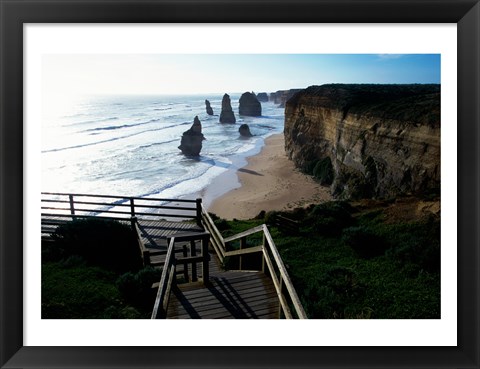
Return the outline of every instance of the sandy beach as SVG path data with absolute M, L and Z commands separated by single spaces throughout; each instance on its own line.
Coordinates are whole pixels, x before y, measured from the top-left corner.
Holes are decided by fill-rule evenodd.
M 208 211 L 226 219 L 249 219 L 255 217 L 263 210 L 267 211 L 276 210 L 286 210 L 307 205 L 311 203 L 318 203 L 331 200 L 329 189 L 321 186 L 309 176 L 302 174 L 286 156 L 284 148 L 284 134 L 280 134 L 268 137 L 264 146 L 259 154 L 248 158 L 248 163 L 245 167 L 238 169 L 237 173 L 241 186 L 215 199 L 208 207 Z

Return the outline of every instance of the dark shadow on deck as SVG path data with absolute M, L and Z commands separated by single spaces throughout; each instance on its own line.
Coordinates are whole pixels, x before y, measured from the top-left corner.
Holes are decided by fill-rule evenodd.
M 211 278 L 207 286 L 195 285 L 179 285 L 173 290 L 168 313 L 168 318 L 192 319 L 244 319 L 277 318 L 279 309 L 278 300 L 272 283 L 260 272 L 222 272 Z

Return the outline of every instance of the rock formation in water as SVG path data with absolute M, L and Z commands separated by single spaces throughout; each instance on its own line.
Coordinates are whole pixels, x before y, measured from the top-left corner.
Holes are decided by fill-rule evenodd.
M 206 113 L 209 115 L 214 115 L 213 110 L 210 104 L 209 100 L 205 100 L 206 109 Z
M 261 116 L 261 104 L 254 93 L 246 92 L 241 95 L 239 102 L 239 114 L 246 116 Z
M 251 137 L 253 136 L 250 131 L 248 124 L 242 124 L 239 128 L 239 132 L 242 137 Z
M 285 147 L 287 155 L 297 166 L 307 173 L 314 174 L 323 184 L 331 184 L 331 191 L 334 196 L 347 199 L 372 197 L 383 198 L 393 197 L 400 194 L 416 194 L 440 190 L 440 85 L 348 85 L 333 85 L 312 86 L 296 94 L 288 100 L 285 109 Z
M 222 99 L 222 107 L 220 117 L 220 123 L 235 123 L 236 121 L 233 110 L 232 110 L 230 98 L 228 94 L 225 94 Z
M 188 156 L 199 156 L 200 152 L 202 148 L 202 141 L 205 139 L 202 133 L 202 128 L 201 123 L 197 116 L 195 116 L 193 124 L 190 129 L 184 132 L 182 136 L 180 146 L 178 147 L 182 152 L 184 154 Z
M 262 93 L 258 93 L 257 96 L 258 101 L 263 102 L 267 102 L 269 101 L 269 97 L 268 97 L 267 93 L 263 92 Z

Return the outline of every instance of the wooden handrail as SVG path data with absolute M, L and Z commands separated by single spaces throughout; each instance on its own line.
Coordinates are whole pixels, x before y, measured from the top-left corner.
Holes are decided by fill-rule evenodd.
M 131 203 L 115 203 L 84 201 L 75 201 L 74 204 L 91 205 L 109 206 L 122 207 L 126 207 L 131 208 Z M 134 208 L 147 208 L 158 207 L 162 209 L 180 210 L 193 211 L 197 208 L 190 207 L 170 206 L 166 206 L 162 205 L 162 206 L 149 205 L 134 203 Z M 49 203 L 55 203 L 59 204 L 62 203 L 69 204 L 71 201 L 64 200 L 42 199 L 42 202 Z M 48 207 L 42 207 L 42 209 L 62 209 L 64 210 L 68 208 Z M 88 211 L 92 211 L 92 209 L 88 209 Z M 124 212 L 127 213 L 127 211 Z
M 261 252 L 263 252 L 263 245 L 258 246 L 250 247 L 249 248 L 237 250 L 228 251 L 225 253 L 225 257 L 239 256 L 244 255 Z
M 68 214 L 78 216 L 87 216 L 90 214 L 102 214 L 102 216 L 112 214 L 117 214 L 126 218 L 131 217 L 143 217 L 195 219 L 199 224 L 201 221 L 201 199 L 192 200 L 186 199 L 146 198 L 126 196 L 104 195 L 63 193 L 42 192 L 42 214 L 48 211 L 52 216 Z M 175 206 L 171 204 L 159 205 L 158 202 L 174 203 L 186 203 L 196 205 L 191 207 L 183 206 Z M 162 213 L 149 212 L 148 209 L 163 210 Z M 105 199 L 114 199 L 115 201 L 109 202 Z M 53 196 L 60 197 L 59 199 L 51 198 Z M 147 211 L 138 211 L 143 209 Z
M 41 192 L 42 195 L 65 196 L 69 196 L 71 195 L 75 197 L 87 197 L 108 198 L 123 199 L 128 200 L 132 198 L 135 200 L 153 201 L 170 202 L 177 202 L 196 203 L 196 200 L 186 199 L 179 199 L 157 198 L 134 197 L 128 196 L 109 195 L 89 194 L 67 193 L 44 192 Z
M 152 314 L 151 319 L 165 318 L 168 307 L 169 296 L 175 282 L 176 269 L 176 265 L 183 263 L 186 269 L 189 263 L 192 267 L 192 275 L 191 282 L 197 282 L 196 271 L 196 264 L 202 262 L 202 275 L 203 283 L 209 282 L 209 260 L 208 247 L 210 236 L 209 232 L 193 233 L 183 234 L 179 233 L 169 238 L 169 244 L 162 273 Z M 190 256 L 176 257 L 175 243 L 190 241 L 195 241 L 202 240 L 202 254 L 197 256 L 193 251 L 195 246 L 193 243 Z
M 144 266 L 147 266 L 151 264 L 150 256 L 150 252 L 149 251 L 145 246 L 145 245 L 141 236 L 142 233 L 138 225 L 138 221 L 136 217 L 132 217 L 131 222 L 133 230 L 134 229 L 137 240 L 139 247 L 141 256 L 143 263 Z
M 284 284 L 288 291 L 291 299 L 299 318 L 303 319 L 307 318 L 307 317 L 299 298 L 289 276 L 282 259 L 266 225 L 264 223 L 263 230 L 267 242 L 263 243 L 268 245 L 270 250 L 271 251 L 279 271 Z M 278 286 L 277 293 L 281 290 L 281 286 Z M 271 268 L 271 273 L 273 270 Z
M 165 317 L 168 306 L 168 302 L 171 289 L 173 282 L 174 284 L 175 268 L 175 259 L 173 250 L 175 242 L 175 238 L 172 238 L 170 241 L 161 277 L 156 299 L 152 313 L 151 319 L 157 319 Z
M 280 304 L 281 310 L 287 319 L 293 318 L 292 312 L 283 292 L 283 288 L 285 287 L 291 302 L 299 319 L 308 319 L 305 312 L 276 246 L 266 225 L 264 224 L 226 238 L 224 239 L 216 227 L 213 221 L 206 210 L 203 208 L 202 215 L 203 224 L 216 236 L 211 239 L 217 241 L 213 245 L 221 262 L 227 257 L 239 256 L 241 259 L 242 255 L 262 252 L 262 272 L 267 267 L 274 285 Z M 258 233 L 262 233 L 262 245 L 245 248 L 245 238 Z M 227 251 L 227 244 L 240 239 L 242 248 L 239 250 Z M 269 252 L 273 255 L 273 261 L 270 257 Z M 279 276 L 275 269 L 275 265 L 278 270 Z
M 202 213 L 201 211 L 203 228 L 210 232 L 211 237 L 210 241 L 219 258 L 222 263 L 225 257 L 225 243 L 223 238 L 221 234 L 206 210 L 202 204 Z
M 248 230 L 229 237 L 224 239 L 225 244 L 226 243 L 234 241 L 253 234 L 258 233 L 263 231 L 264 229 L 263 225 L 261 225 L 256 227 L 255 227 Z

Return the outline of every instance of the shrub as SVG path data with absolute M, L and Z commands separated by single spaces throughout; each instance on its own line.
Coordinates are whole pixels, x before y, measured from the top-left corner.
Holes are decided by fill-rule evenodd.
M 385 252 L 388 246 L 384 239 L 375 233 L 371 228 L 364 226 L 355 226 L 343 230 L 342 237 L 343 242 L 354 250 L 358 256 L 365 258 L 371 258 L 385 254 Z
M 219 231 L 223 231 L 229 229 L 230 227 L 230 226 L 226 219 L 222 219 L 218 218 L 220 219 L 214 220 L 215 227 L 216 226 Z
M 216 226 L 220 231 L 225 230 L 230 228 L 230 226 L 228 222 L 226 220 L 221 218 L 214 213 L 208 213 L 210 217 Z
M 126 301 L 130 301 L 134 300 L 138 293 L 139 289 L 139 284 L 135 274 L 131 272 L 127 272 L 119 277 L 116 282 L 116 285 L 121 295 Z
M 440 272 L 440 220 L 432 218 L 423 222 L 405 225 L 399 230 L 395 228 L 396 238 L 396 242 L 388 252 L 387 255 L 400 264 L 408 268 L 412 269 L 411 264 L 416 265 L 419 269 L 423 269 L 430 272 Z
M 330 157 L 327 157 L 317 162 L 312 172 L 313 176 L 323 185 L 331 185 L 333 182 L 334 176 L 334 172 L 332 164 Z
M 151 288 L 153 283 L 159 282 L 161 277 L 161 270 L 149 266 L 140 270 L 136 273 L 128 272 L 119 277 L 116 282 L 117 287 L 122 297 L 127 301 L 135 305 L 135 306 L 146 307 L 150 306 L 152 297 L 153 297 L 155 291 Z
M 354 221 L 351 215 L 352 208 L 347 202 L 341 201 L 333 201 L 314 206 L 306 218 L 305 223 L 310 230 L 325 236 L 332 236 L 339 235 L 344 228 L 352 225 Z
M 86 263 L 84 258 L 78 255 L 72 255 L 67 258 L 63 260 L 62 259 L 61 265 L 64 267 L 68 268 L 80 266 L 85 266 Z
M 90 218 L 86 219 L 77 219 L 59 226 L 52 235 L 53 244 L 49 248 L 54 247 L 58 250 L 55 256 L 63 258 L 73 255 L 78 255 L 83 257 L 88 263 L 116 271 L 121 272 L 132 270 L 137 270 L 141 267 L 142 263 L 136 239 L 129 225 L 123 224 L 117 221 L 108 220 L 96 218 Z M 52 258 L 52 253 L 50 252 L 45 255 Z
M 270 211 L 266 213 L 265 218 L 265 223 L 270 226 L 274 226 L 276 223 L 276 218 L 278 214 L 278 212 L 276 211 Z
M 65 266 L 76 259 L 71 257 L 68 262 L 54 262 L 42 264 L 42 289 L 41 293 L 42 303 L 42 318 L 47 319 L 72 319 L 99 318 L 105 309 L 109 306 L 117 304 L 120 296 L 117 289 L 114 284 L 115 278 L 115 273 L 95 266 L 88 266 L 80 264 Z
M 214 213 L 208 212 L 210 213 L 208 213 L 210 217 L 212 220 L 213 221 L 219 220 L 221 218 Z
M 136 309 L 133 307 L 129 306 L 125 307 L 117 306 L 111 306 L 106 309 L 105 310 L 102 316 L 102 319 L 139 319 L 143 318 L 142 314 Z
M 364 317 L 363 311 L 365 307 L 358 305 L 358 301 L 362 300 L 365 294 L 365 289 L 363 285 L 358 282 L 356 274 L 352 269 L 340 266 L 332 266 L 317 278 L 308 281 L 302 295 L 303 304 L 310 318 L 338 318 L 355 317 L 359 316 Z
M 55 242 L 44 240 L 42 238 L 41 245 L 41 259 L 42 263 L 59 261 L 68 257 L 69 256 L 64 248 L 59 242 Z

